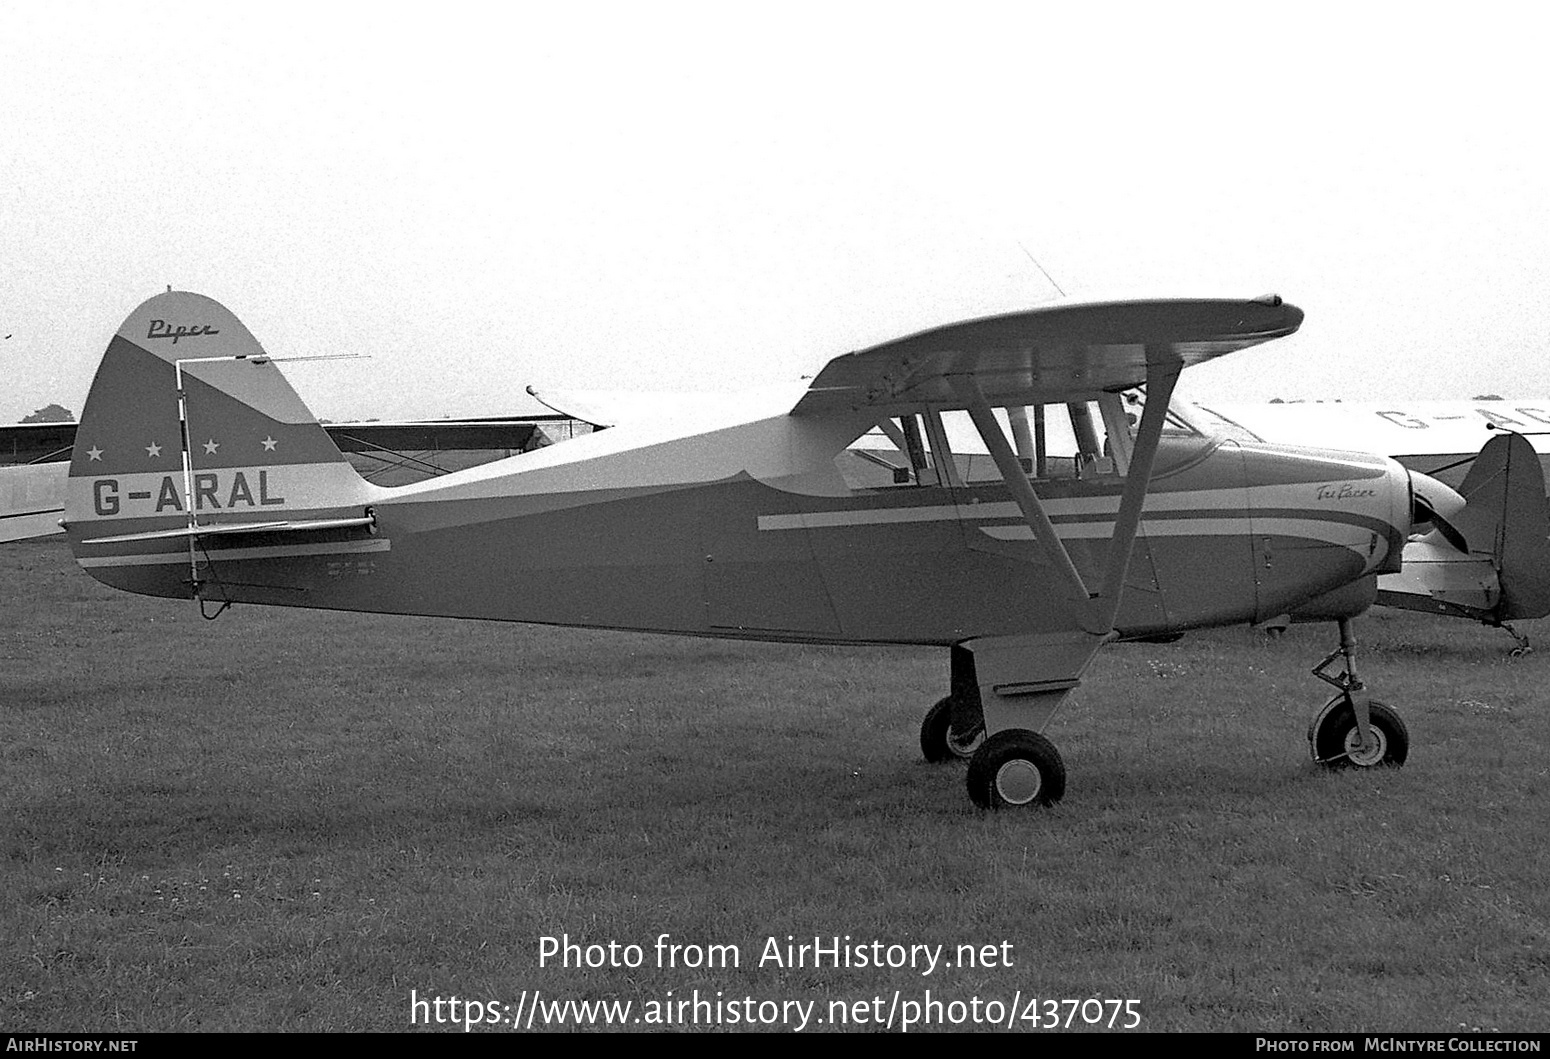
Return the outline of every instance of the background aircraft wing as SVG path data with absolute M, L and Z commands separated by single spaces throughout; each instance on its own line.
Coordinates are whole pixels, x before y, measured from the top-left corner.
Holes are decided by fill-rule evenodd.
M 77 428 L 75 422 L 52 422 L 50 423 L 0 424 L 0 464 L 5 466 L 69 460 Z
M 322 424 L 329 436 L 363 476 L 377 484 L 390 486 L 411 483 L 552 443 L 545 430 L 565 436 L 571 432 L 571 420 L 561 416 L 536 416 L 396 422 L 370 422 Z M 62 532 L 58 522 L 64 513 L 68 465 L 78 424 L 58 423 L 0 425 L 0 544 Z
M 1069 303 L 950 324 L 830 360 L 792 410 L 793 415 L 809 415 L 874 407 L 881 411 L 929 402 L 944 408 L 964 407 L 950 377 L 972 374 L 990 405 L 1020 405 L 1088 399 L 1099 392 L 1122 390 L 1145 382 L 1149 365 L 1189 365 L 1295 332 L 1303 319 L 1302 311 L 1273 295 L 1252 299 L 1182 299 Z
M 557 389 L 527 386 L 528 394 L 563 417 L 580 421 L 598 428 L 645 423 L 658 423 L 687 417 L 699 417 L 709 409 L 746 407 L 748 393 L 633 391 Z
M 70 458 L 77 426 L 71 422 L 0 425 L 0 543 L 22 540 L 63 532 L 57 522 L 64 514 L 66 485 L 66 461 Z
M 63 516 L 66 490 L 65 466 L 62 462 L 0 467 L 0 543 L 42 536 L 62 531 L 57 521 Z
M 542 425 L 559 423 L 571 417 L 559 415 L 529 415 L 394 422 L 379 420 L 321 424 L 339 448 L 346 453 L 376 450 L 463 450 L 508 449 L 519 451 L 544 443 L 534 437 Z M 0 425 L 0 466 L 69 461 L 77 429 L 75 422 Z
M 353 423 L 322 423 L 324 428 L 341 451 L 347 453 L 380 450 L 482 450 L 505 449 L 521 451 L 547 442 L 538 438 L 540 423 L 561 421 L 562 416 L 494 417 L 475 419 L 390 422 L 376 421 Z

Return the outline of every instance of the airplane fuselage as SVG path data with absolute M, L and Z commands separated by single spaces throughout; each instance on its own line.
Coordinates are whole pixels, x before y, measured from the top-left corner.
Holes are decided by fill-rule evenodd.
M 952 644 L 975 637 L 1065 628 L 1073 620 L 1054 585 L 1048 563 L 1003 482 L 851 488 L 834 463 L 868 422 L 722 413 L 723 421 L 687 433 L 681 424 L 621 427 L 412 486 L 383 490 L 354 480 L 344 463 L 293 463 L 256 468 L 219 460 L 220 450 L 194 461 L 192 500 L 202 525 L 272 513 L 290 518 L 324 518 L 371 510 L 374 526 L 201 541 L 193 560 L 210 598 L 266 604 L 495 619 L 746 638 L 828 642 Z M 1370 574 L 1395 568 L 1409 521 L 1409 481 L 1394 461 L 1192 439 L 1169 439 L 1161 449 L 1115 627 L 1128 636 L 1263 619 L 1356 581 L 1334 606 L 1354 614 L 1371 602 Z M 93 577 L 125 590 L 188 598 L 192 579 L 188 545 L 178 539 L 92 545 L 107 520 L 117 535 L 175 527 L 186 521 L 182 472 L 170 464 L 144 473 L 73 478 L 76 551 Z M 1096 579 L 1114 529 L 1122 483 L 1116 475 L 1034 482 L 1079 572 Z
M 804 386 L 718 401 L 394 489 L 361 478 L 246 328 L 222 305 L 197 294 L 167 291 L 134 309 L 108 343 L 72 448 L 65 523 L 77 561 L 100 581 L 128 590 L 216 604 L 240 602 L 794 641 L 949 645 L 949 695 L 926 712 L 920 743 L 928 761 L 967 755 L 966 788 L 977 806 L 1051 805 L 1064 794 L 1065 766 L 1042 730 L 1109 640 L 1258 620 L 1290 611 L 1339 619 L 1345 674 L 1324 677 L 1342 692 L 1316 719 L 1309 742 L 1316 761 L 1403 762 L 1409 739 L 1396 715 L 1359 693 L 1348 619 L 1373 602 L 1378 574 L 1398 569 L 1416 504 L 1410 474 L 1389 458 L 1222 441 L 1170 412 L 1169 399 L 1184 367 L 1295 332 L 1303 313 L 1278 297 L 1076 303 L 962 321 L 834 358 Z M 1049 409 L 1066 412 L 1073 449 L 1051 446 Z M 1135 414 L 1121 395 L 1143 385 L 1147 399 Z

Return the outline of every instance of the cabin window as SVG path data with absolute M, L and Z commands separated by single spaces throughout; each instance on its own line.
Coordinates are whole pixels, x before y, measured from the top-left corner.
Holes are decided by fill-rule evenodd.
M 1001 481 L 1000 471 L 966 410 L 940 412 L 927 408 L 915 414 L 883 419 L 836 458 L 836 464 L 851 489 L 932 486 L 958 486 Z M 994 409 L 996 421 L 1029 476 L 1038 479 L 1089 479 L 1123 474 L 1128 465 L 1133 424 L 1126 415 L 1139 419 L 1139 410 L 1127 413 L 1116 394 L 1101 401 Z M 1118 454 L 1110 441 L 1111 434 L 1122 442 Z
M 1113 415 L 1105 415 L 1098 402 L 1076 403 L 994 409 L 995 418 L 1026 473 L 1035 480 L 1088 479 L 1120 475 L 1128 464 L 1130 434 L 1124 433 L 1122 451 L 1116 455 L 1110 442 Z M 1001 481 L 1001 473 L 966 411 L 953 411 L 943 416 L 964 481 L 969 484 Z
M 1106 393 L 1091 401 L 993 409 L 996 421 L 1028 476 L 1036 481 L 1112 479 L 1128 473 L 1135 436 L 1144 408 L 1145 396 L 1143 387 L 1121 393 Z M 851 489 L 971 485 L 1001 481 L 1000 471 L 967 411 L 922 408 L 918 413 L 881 420 L 836 459 L 836 464 Z M 1166 413 L 1162 438 L 1200 438 L 1205 435 L 1190 421 L 1191 406 L 1185 405 Z
M 836 464 L 851 489 L 952 485 L 961 483 L 939 415 L 930 409 L 919 413 L 883 419 L 836 458 Z

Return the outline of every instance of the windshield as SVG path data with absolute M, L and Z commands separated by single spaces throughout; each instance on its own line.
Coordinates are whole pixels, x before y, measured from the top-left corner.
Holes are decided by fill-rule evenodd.
M 1170 403 L 1162 431 L 1162 437 L 1193 437 L 1210 436 L 1217 432 L 1201 424 L 1203 417 L 1193 414 L 1200 410 L 1175 396 Z M 1146 403 L 1145 387 L 1141 386 L 1124 391 L 1121 396 L 1132 436 L 1133 437 Z
M 1252 432 L 1218 413 L 1189 401 L 1175 397 L 1170 404 L 1169 419 L 1178 418 L 1191 426 L 1196 433 L 1218 438 L 1257 443 L 1263 440 Z

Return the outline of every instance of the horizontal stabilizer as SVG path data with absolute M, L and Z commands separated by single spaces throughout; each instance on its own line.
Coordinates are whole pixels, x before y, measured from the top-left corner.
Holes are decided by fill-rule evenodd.
M 0 543 L 23 540 L 55 534 L 62 531 L 59 521 L 63 513 L 63 507 L 33 511 L 11 512 L 0 514 Z
M 227 536 L 251 534 L 294 533 L 373 525 L 376 516 L 368 515 L 361 517 L 194 526 L 82 540 L 81 544 L 112 544 L 176 538 L 197 538 L 216 535 Z
M 65 478 L 58 465 L 41 464 L 0 468 L 0 542 L 19 540 L 60 532 L 59 520 L 64 513 L 65 501 Z

